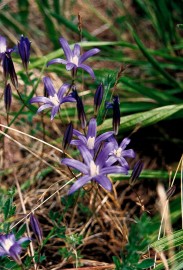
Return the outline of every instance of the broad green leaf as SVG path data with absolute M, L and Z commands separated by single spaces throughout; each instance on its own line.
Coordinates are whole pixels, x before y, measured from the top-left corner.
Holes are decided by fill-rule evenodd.
M 149 259 L 145 259 L 138 264 L 137 263 L 137 268 L 140 269 L 146 269 L 152 266 L 153 266 L 154 262 L 154 259 L 148 258 Z
M 148 111 L 134 114 L 122 117 L 121 118 L 121 123 L 119 131 L 124 132 L 124 131 L 128 131 L 134 129 L 137 125 L 143 127 L 147 126 L 152 125 L 166 119 L 174 114 L 179 111 L 183 109 L 183 105 L 170 105 L 161 107 Z M 99 127 L 100 132 L 111 130 L 112 126 L 112 119 L 108 119 L 103 122 L 102 126 Z

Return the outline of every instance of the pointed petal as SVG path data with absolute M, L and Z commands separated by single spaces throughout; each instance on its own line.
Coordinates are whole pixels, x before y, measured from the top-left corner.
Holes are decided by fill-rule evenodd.
M 32 99 L 28 102 L 32 104 L 33 103 L 40 103 L 51 104 L 49 105 L 53 106 L 53 104 L 50 100 L 50 99 L 43 96 L 40 96 L 36 97 L 30 98 Z
M 63 96 L 68 89 L 69 89 L 70 85 L 71 84 L 66 83 L 62 85 L 59 90 L 57 95 L 59 100 L 60 100 L 64 97 Z
M 50 61 L 47 63 L 47 68 L 49 65 L 56 64 L 65 64 L 65 65 L 69 62 L 65 60 L 60 58 L 55 58 L 57 59 L 54 59 Z
M 23 237 L 21 238 L 17 241 L 15 241 L 19 244 L 21 244 L 25 242 L 26 241 L 31 241 L 31 238 L 27 237 Z
M 66 64 L 66 68 L 68 71 L 73 69 L 75 67 L 76 68 L 78 67 L 74 64 L 70 62 Z
M 44 77 L 43 80 L 44 86 L 48 95 L 49 96 L 53 96 L 53 98 L 56 94 L 56 92 L 52 83 L 51 79 L 48 77 Z
M 100 174 L 116 174 L 120 173 L 124 174 L 128 174 L 128 171 L 126 167 L 116 166 L 109 166 L 111 167 L 106 167 L 101 169 L 100 172 Z
M 112 189 L 112 185 L 110 181 L 106 176 L 102 175 L 99 175 L 95 177 L 95 180 L 105 189 L 109 191 L 113 190 Z
M 121 166 L 127 168 L 127 170 L 129 170 L 129 166 L 126 160 L 122 157 L 120 158 L 118 158 L 118 160 Z
M 107 143 L 106 145 L 98 155 L 96 160 L 96 164 L 100 166 L 102 168 L 108 158 L 109 154 L 112 150 L 113 148 L 113 144 L 111 143 Z
M 95 144 L 95 148 L 97 149 L 101 142 L 107 139 L 109 139 L 113 134 L 114 136 L 114 132 L 112 131 L 108 131 L 110 132 L 106 132 L 100 135 L 96 138 Z M 111 143 L 111 140 L 110 141 Z
M 76 136 L 80 136 L 80 135 L 84 137 L 84 135 L 79 131 L 75 129 L 73 129 L 73 134 Z
M 54 106 L 50 104 L 43 104 L 45 105 L 40 106 L 38 110 L 37 109 L 37 113 L 39 113 L 45 109 L 46 109 Z
M 81 152 L 81 154 L 85 163 L 86 163 L 89 168 L 90 166 L 90 162 L 93 161 L 93 158 L 91 154 L 88 149 L 87 149 L 85 145 L 80 145 L 82 146 L 78 147 L 80 152 Z
M 86 52 L 81 56 L 79 60 L 79 64 L 81 64 L 90 57 L 100 52 L 100 50 L 96 48 L 95 48 L 93 49 L 92 49 Z
M 116 162 L 117 161 L 119 160 L 114 156 L 110 156 L 105 163 L 106 166 L 110 166 Z
M 60 38 L 59 40 L 65 55 L 68 61 L 71 61 L 73 55 L 68 43 L 64 38 Z
M 88 175 L 86 175 L 81 177 L 72 185 L 72 186 L 69 190 L 68 195 L 72 194 L 73 193 L 78 190 L 78 189 L 82 187 L 92 179 L 92 177 Z
M 79 44 L 75 44 L 74 46 L 73 53 L 73 58 L 75 56 L 79 57 L 80 55 L 80 50 L 81 52 L 80 45 Z
M 129 144 L 131 140 L 128 138 L 124 138 L 121 143 L 120 146 L 123 150 L 125 149 L 128 144 Z
M 128 157 L 135 158 L 135 152 L 131 149 L 127 149 L 129 150 L 124 150 L 123 149 L 122 154 L 124 157 Z
M 92 68 L 91 68 L 87 65 L 83 64 L 79 64 L 78 67 L 78 68 L 82 68 L 84 70 L 89 73 L 93 80 L 95 80 L 95 76 L 93 71 Z
M 3 256 L 8 255 L 6 251 L 1 247 L 0 248 L 0 256 Z
M 61 104 L 67 102 L 76 102 L 76 101 L 73 97 L 69 95 L 69 96 L 64 97 L 62 100 Z
M 65 158 L 61 160 L 61 163 L 73 168 L 76 169 L 81 172 L 85 174 L 88 174 L 88 167 L 83 163 L 77 160 L 66 158 Z
M 7 45 L 6 44 L 6 38 L 2 36 L 0 36 L 0 53 L 2 53 L 6 52 Z
M 87 140 L 89 137 L 96 138 L 97 128 L 97 123 L 95 118 L 92 118 L 89 122 L 87 136 Z
M 58 112 L 60 107 L 60 104 L 59 106 L 55 106 L 52 108 L 51 115 L 51 120 L 53 120 L 53 119 Z

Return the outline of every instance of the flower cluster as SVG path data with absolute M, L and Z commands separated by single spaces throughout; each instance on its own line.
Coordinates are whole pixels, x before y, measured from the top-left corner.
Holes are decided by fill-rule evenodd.
M 83 174 L 73 185 L 69 190 L 69 194 L 74 192 L 83 186 L 90 181 L 93 180 L 100 184 L 105 190 L 111 191 L 112 187 L 111 183 L 107 175 L 110 174 L 128 174 L 129 167 L 125 157 L 135 158 L 135 152 L 131 149 L 125 150 L 127 145 L 130 143 L 130 139 L 125 138 L 119 146 L 114 136 L 114 132 L 110 131 L 97 136 L 97 123 L 95 118 L 92 118 L 89 123 L 87 132 L 86 136 L 79 131 L 74 128 L 73 133 L 77 138 L 70 141 L 72 145 L 76 145 L 79 150 L 81 154 L 83 159 L 83 163 L 77 160 L 73 159 L 66 158 L 60 161 L 61 163 L 66 165 L 79 171 Z

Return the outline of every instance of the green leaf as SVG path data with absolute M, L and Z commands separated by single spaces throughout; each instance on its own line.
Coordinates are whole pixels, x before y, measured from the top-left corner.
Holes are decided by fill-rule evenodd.
M 169 106 L 165 106 L 154 109 L 146 112 L 136 113 L 132 115 L 121 117 L 121 122 L 120 129 L 118 129 L 122 132 L 127 131 L 134 129 L 138 124 L 142 127 L 152 125 L 166 119 L 174 114 L 179 111 L 183 109 L 183 105 L 167 105 Z M 112 127 L 112 119 L 108 119 L 103 122 L 103 123 L 101 127 L 99 128 L 101 132 L 108 131 L 113 128 Z
M 146 259 L 141 262 L 138 264 L 137 263 L 137 268 L 140 269 L 146 269 L 152 266 L 153 266 L 154 262 L 154 259 L 149 259 L 151 258 L 147 259 Z

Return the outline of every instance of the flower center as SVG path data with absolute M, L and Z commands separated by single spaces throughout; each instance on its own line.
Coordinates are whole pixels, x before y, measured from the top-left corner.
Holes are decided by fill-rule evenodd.
M 5 44 L 1 44 L 0 47 L 0 53 L 2 53 L 6 52 L 6 45 Z
M 99 166 L 95 164 L 93 160 L 90 162 L 90 175 L 93 177 L 99 174 Z
M 49 96 L 49 98 L 54 105 L 57 106 L 61 103 L 60 102 L 57 95 L 56 94 L 53 96 Z
M 73 55 L 75 56 L 73 57 L 71 62 L 77 66 L 78 66 L 78 63 L 79 59 L 77 55 Z
M 116 154 L 116 157 L 120 158 L 122 154 L 122 148 L 120 146 L 117 150 L 116 148 L 113 152 L 115 156 Z
M 95 137 L 89 137 L 87 141 L 87 146 L 89 150 L 90 150 L 94 149 Z
M 6 250 L 8 253 L 11 247 L 12 247 L 14 243 L 9 239 L 7 239 L 3 242 L 5 243 L 2 243 L 4 250 Z

